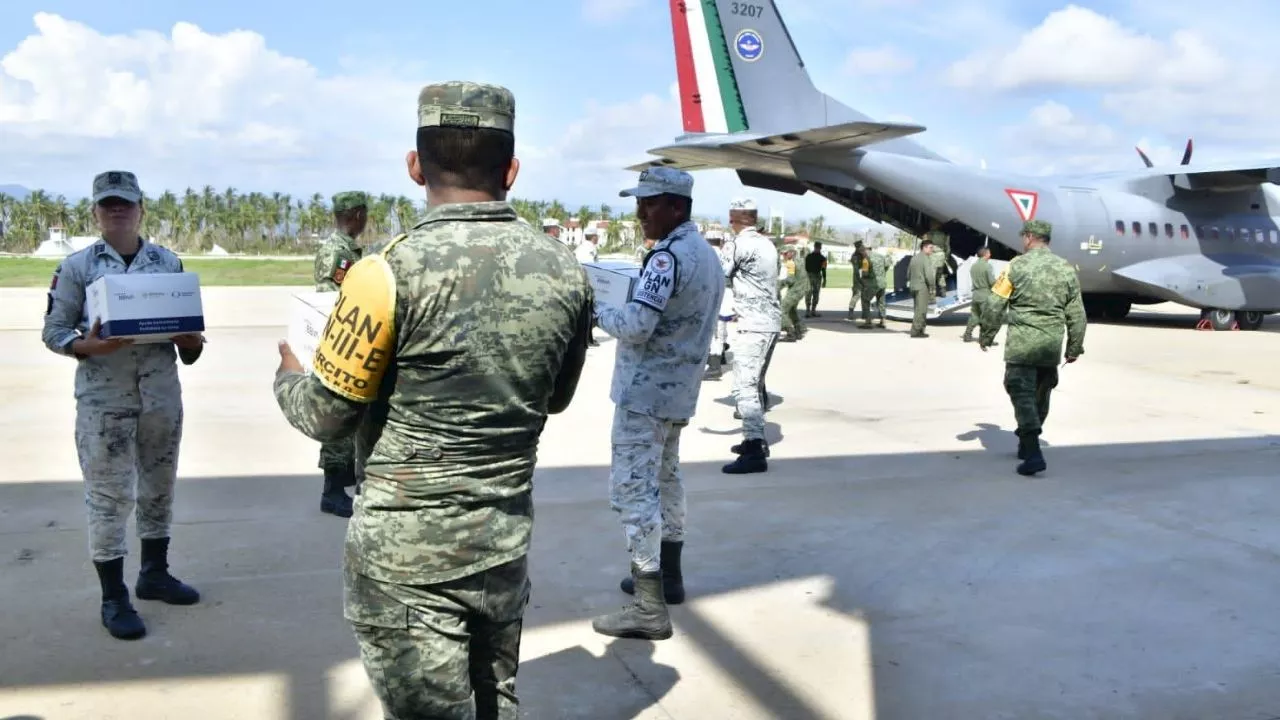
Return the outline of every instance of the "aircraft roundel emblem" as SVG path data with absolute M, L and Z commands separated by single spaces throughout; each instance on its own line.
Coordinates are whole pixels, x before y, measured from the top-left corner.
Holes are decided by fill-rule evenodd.
M 763 52 L 763 44 L 761 36 L 755 31 L 750 29 L 744 29 L 737 34 L 734 43 L 735 50 L 738 56 L 743 60 L 749 62 L 753 62 L 759 59 Z

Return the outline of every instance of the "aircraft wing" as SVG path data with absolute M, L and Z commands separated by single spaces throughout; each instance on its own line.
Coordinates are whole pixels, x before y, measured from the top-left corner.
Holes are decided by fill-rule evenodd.
M 697 170 L 723 168 L 757 169 L 776 164 L 789 165 L 790 155 L 809 150 L 845 151 L 923 132 L 926 128 L 920 125 L 863 121 L 839 124 L 795 132 L 767 135 L 744 133 L 698 135 L 682 137 L 674 144 L 649 150 L 658 158 L 627 167 L 632 171 L 641 171 L 649 167 L 664 166 L 687 170 Z
M 1253 163 L 1219 163 L 1196 166 L 1182 166 L 1152 169 L 1152 174 L 1167 175 L 1172 179 L 1176 186 L 1189 190 L 1228 190 L 1243 189 L 1269 182 L 1273 183 L 1280 182 L 1280 160 L 1270 160 Z

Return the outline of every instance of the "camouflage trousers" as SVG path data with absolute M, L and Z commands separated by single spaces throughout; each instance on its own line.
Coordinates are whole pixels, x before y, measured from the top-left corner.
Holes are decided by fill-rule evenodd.
M 137 535 L 141 539 L 156 539 L 169 537 L 178 458 L 183 426 L 183 409 L 180 398 L 156 398 L 143 396 L 141 410 L 95 406 L 84 403 L 78 404 L 75 426 L 75 439 L 78 457 L 85 484 L 89 531 L 89 548 L 94 562 L 108 561 L 127 555 L 126 528 L 129 517 L 136 510 Z
M 457 580 L 429 585 L 413 586 L 382 582 L 357 573 L 348 566 L 345 573 L 344 616 L 352 624 L 364 667 L 388 720 L 431 718 L 445 720 L 517 720 L 518 700 L 515 688 L 524 613 L 530 594 L 526 555 L 516 560 Z
M 927 324 L 928 305 L 933 301 L 932 293 L 927 290 L 916 290 L 912 291 L 913 301 L 913 320 L 911 328 L 912 333 L 921 333 L 925 332 Z
M 767 399 L 765 393 L 765 378 L 772 355 L 778 340 L 778 333 L 749 331 L 739 332 L 733 359 L 734 380 L 733 391 L 738 412 L 742 417 L 744 440 L 764 439 L 764 408 Z
M 807 331 L 804 321 L 798 310 L 799 304 L 806 294 L 806 288 L 788 288 L 781 303 L 782 315 L 782 330 L 794 336 L 803 336 Z
M 633 563 L 643 572 L 659 570 L 661 540 L 683 541 L 686 512 L 686 499 L 679 461 L 680 436 L 688 421 L 659 418 L 637 413 L 619 407 L 615 409 L 611 434 L 612 452 L 610 483 L 610 507 L 620 515 Z
M 885 292 L 883 288 L 879 289 L 863 287 L 860 292 L 862 307 L 862 312 L 861 316 L 863 321 L 870 322 L 870 312 L 872 305 L 876 305 L 877 321 L 883 322 L 885 318 Z
M 821 273 L 808 273 L 808 276 L 810 284 L 805 297 L 806 304 L 806 308 L 811 311 L 816 311 L 822 286 L 822 278 Z
M 1036 366 L 1007 363 L 1004 381 L 1004 386 L 1013 406 L 1017 427 L 1016 434 L 1020 437 L 1038 437 L 1049 413 L 1051 391 L 1058 385 L 1058 369 L 1054 366 Z

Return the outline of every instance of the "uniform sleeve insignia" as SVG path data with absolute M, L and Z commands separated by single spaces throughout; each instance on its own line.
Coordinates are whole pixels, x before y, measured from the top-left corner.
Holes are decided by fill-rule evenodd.
M 391 268 L 382 256 L 376 254 L 352 266 L 349 281 L 342 285 L 338 299 L 321 334 L 319 346 L 313 360 L 313 370 L 318 380 L 327 388 L 336 394 L 358 403 L 370 403 L 377 399 L 381 381 L 392 360 L 395 338 L 396 283 Z
M 341 284 L 345 279 L 348 269 L 352 266 L 349 260 L 344 259 L 344 260 L 339 261 L 333 273 L 332 278 L 335 283 Z

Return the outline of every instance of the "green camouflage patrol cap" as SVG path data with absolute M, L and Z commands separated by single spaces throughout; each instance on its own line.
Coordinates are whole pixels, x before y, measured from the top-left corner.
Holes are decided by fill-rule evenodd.
M 453 81 L 428 85 L 420 90 L 418 102 L 418 115 L 419 127 L 491 128 L 513 132 L 515 109 L 514 96 L 507 88 L 495 85 L 461 81 Z
M 92 193 L 92 202 L 97 203 L 106 198 L 111 197 L 120 198 L 132 203 L 139 203 L 143 197 L 135 173 L 124 171 L 109 171 L 98 174 L 93 180 Z
M 362 207 L 367 207 L 368 203 L 368 197 L 366 193 L 359 191 L 348 191 L 335 194 L 332 199 L 333 207 L 333 212 L 338 213 L 343 212 Z
M 1046 240 L 1050 239 L 1052 227 L 1049 222 L 1041 220 L 1031 220 L 1024 223 L 1021 230 L 1021 234 L 1029 234 Z

